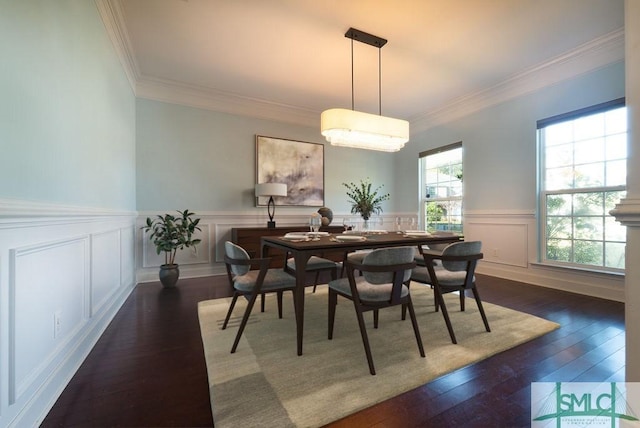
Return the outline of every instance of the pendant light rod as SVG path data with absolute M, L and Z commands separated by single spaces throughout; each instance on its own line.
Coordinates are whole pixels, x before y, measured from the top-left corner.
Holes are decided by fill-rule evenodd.
M 352 110 L 355 110 L 354 105 L 354 56 L 353 41 L 355 40 L 379 48 L 379 62 L 378 66 L 379 76 L 379 115 L 381 115 L 381 48 L 387 43 L 386 39 L 352 28 L 350 28 L 345 34 L 346 37 L 351 39 L 351 80 Z
M 354 54 L 353 43 L 353 39 L 351 39 L 351 92 L 352 110 L 355 110 L 354 105 Z
M 381 112 L 381 48 L 379 48 L 379 91 L 379 113 L 380 117 L 382 115 Z

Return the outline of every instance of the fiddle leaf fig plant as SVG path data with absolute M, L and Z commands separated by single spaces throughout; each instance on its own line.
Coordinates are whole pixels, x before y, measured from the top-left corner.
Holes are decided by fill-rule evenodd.
M 192 218 L 195 214 L 187 209 L 183 211 L 176 211 L 181 215 L 177 216 L 172 214 L 158 215 L 155 219 L 147 218 L 146 225 L 141 228 L 146 232 L 150 232 L 149 238 L 155 246 L 157 254 L 165 252 L 165 265 L 174 265 L 177 250 L 181 250 L 186 247 L 193 247 L 197 250 L 197 246 L 201 241 L 201 239 L 194 239 L 194 233 L 201 230 L 198 226 L 200 218 Z

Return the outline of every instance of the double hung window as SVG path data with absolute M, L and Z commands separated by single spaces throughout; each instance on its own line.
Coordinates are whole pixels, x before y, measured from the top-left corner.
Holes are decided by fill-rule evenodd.
M 463 172 L 462 151 L 462 143 L 461 142 L 420 153 L 420 187 L 421 197 L 420 210 L 421 225 L 427 231 L 450 231 L 462 233 Z
M 627 123 L 625 100 L 621 99 L 540 121 L 537 125 L 539 149 L 539 196 L 541 261 L 551 263 L 596 270 L 619 271 L 624 270 L 626 230 L 609 213 L 626 193 Z

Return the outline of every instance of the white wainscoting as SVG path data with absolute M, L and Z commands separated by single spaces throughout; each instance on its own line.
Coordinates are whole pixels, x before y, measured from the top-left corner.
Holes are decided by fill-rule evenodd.
M 534 212 L 474 211 L 465 213 L 465 222 L 464 227 L 466 240 L 482 240 L 484 259 L 478 264 L 478 273 L 499 277 L 541 286 L 618 301 L 624 301 L 624 276 L 542 265 L 538 263 L 537 224 Z
M 191 249 L 185 249 L 177 258 L 180 268 L 180 277 L 184 278 L 226 274 L 224 263 L 224 242 L 231 239 L 231 229 L 242 227 L 265 227 L 268 220 L 266 207 L 257 210 L 236 212 L 196 212 L 196 216 L 201 219 L 200 226 L 202 230 L 198 236 L 204 241 L 198 245 L 197 254 Z M 163 212 L 139 212 L 136 229 L 138 229 L 136 247 L 139 261 L 137 265 L 137 282 L 144 282 L 158 281 L 158 273 L 159 267 L 164 261 L 164 257 L 157 255 L 154 246 L 145 236 L 141 229 L 145 224 L 146 218 L 166 214 Z M 287 227 L 296 226 L 305 227 L 311 214 L 317 211 L 317 208 L 286 208 L 279 207 L 275 219 L 278 227 Z M 404 218 L 411 217 L 417 218 L 416 214 L 406 213 L 387 213 L 382 216 L 382 225 L 376 224 L 375 229 L 395 230 L 395 217 L 400 216 Z M 357 217 L 349 213 L 334 213 L 334 221 L 332 225 L 341 225 L 343 217 Z
M 38 426 L 86 357 L 135 285 L 135 212 L 118 212 L 0 199 L 0 427 Z
M 590 272 L 541 265 L 537 263 L 537 226 L 535 213 L 526 211 L 476 211 L 465 213 L 465 240 L 482 240 L 484 257 L 478 268 L 479 273 L 611 300 L 624 301 L 624 277 L 615 275 Z M 197 256 L 190 249 L 179 257 L 181 274 L 181 278 L 226 274 L 223 262 L 225 240 L 231 240 L 231 229 L 235 227 L 247 227 L 266 226 L 267 217 L 265 208 L 264 213 L 260 211 L 226 212 L 196 212 L 201 221 L 203 242 L 199 247 Z M 138 259 L 144 261 L 137 266 L 137 282 L 158 281 L 158 268 L 163 259 L 155 254 L 155 249 L 138 231 L 136 244 Z M 305 226 L 314 208 L 282 208 L 277 211 L 276 220 L 278 226 Z M 414 213 L 384 213 L 383 225 L 375 227 L 394 231 L 396 217 L 416 217 Z M 143 212 L 137 219 L 137 229 L 144 225 L 145 218 L 164 213 L 160 212 Z M 351 213 L 334 213 L 335 224 L 340 224 L 342 217 L 353 217 Z

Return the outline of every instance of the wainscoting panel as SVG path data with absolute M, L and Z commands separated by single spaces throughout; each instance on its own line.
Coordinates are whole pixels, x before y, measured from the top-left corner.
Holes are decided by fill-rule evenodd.
M 119 229 L 93 235 L 91 242 L 91 303 L 89 316 L 99 312 L 104 305 L 108 303 L 113 294 L 117 292 L 121 283 L 121 262 L 120 257 L 115 258 L 112 256 L 118 254 L 121 248 L 120 239 L 120 230 Z
M 624 276 L 551 266 L 538 263 L 538 240 L 535 212 L 483 212 L 465 212 L 465 240 L 482 240 L 484 258 L 478 265 L 478 273 L 571 292 L 617 301 L 624 301 Z
M 9 290 L 13 297 L 10 305 L 11 311 L 12 328 L 10 342 L 10 368 L 9 401 L 11 405 L 23 395 L 28 388 L 37 386 L 36 379 L 41 378 L 58 350 L 68 343 L 71 333 L 78 330 L 85 320 L 85 304 L 84 297 L 88 287 L 85 273 L 88 267 L 88 236 L 73 240 L 46 244 L 38 246 L 23 248 L 12 251 L 13 280 Z
M 465 235 L 470 239 L 483 241 L 482 249 L 484 256 L 483 262 L 496 263 L 524 267 L 528 267 L 528 228 L 526 224 L 504 224 L 490 223 L 470 222 L 465 225 Z
M 121 259 L 120 261 L 121 271 L 120 287 L 129 286 L 135 283 L 135 226 L 130 226 L 120 230 L 120 234 L 121 238 L 120 242 L 121 246 L 120 251 Z
M 26 202 L 0 200 L 0 427 L 30 427 L 39 425 L 121 306 L 135 285 L 135 212 L 122 212 Z

